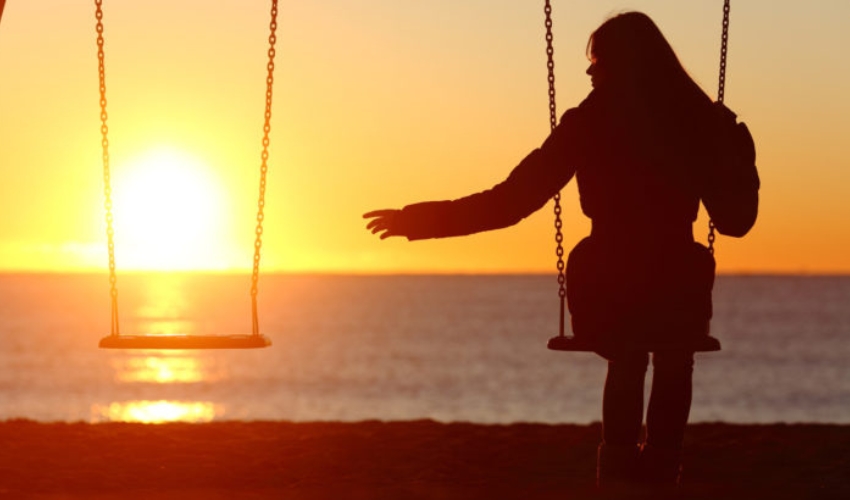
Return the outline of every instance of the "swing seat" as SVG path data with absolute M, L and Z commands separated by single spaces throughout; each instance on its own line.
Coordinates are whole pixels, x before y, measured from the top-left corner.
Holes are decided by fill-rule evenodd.
M 548 340 L 547 347 L 548 349 L 558 351 L 589 352 L 594 351 L 593 345 L 588 341 L 571 336 L 558 335 Z
M 251 279 L 252 327 L 250 335 L 199 335 L 177 334 L 121 335 L 118 328 L 118 311 L 114 241 L 111 180 L 107 118 L 107 107 L 103 12 L 101 0 L 96 0 L 96 18 L 97 46 L 100 99 L 101 143 L 103 156 L 104 204 L 107 228 L 111 308 L 111 333 L 99 341 L 99 347 L 109 349 L 147 349 L 154 350 L 171 349 L 178 350 L 201 349 L 251 349 L 268 347 L 272 344 L 268 338 L 258 333 L 257 289 L 263 229 L 266 178 L 268 168 L 272 107 L 272 96 L 278 5 L 278 0 L 272 0 L 271 13 L 268 55 L 267 74 L 265 81 L 266 93 L 260 168 L 260 195 L 258 200 L 254 244 L 253 271 Z M 0 0 L 0 11 L 5 1 Z
M 116 349 L 165 349 L 172 350 L 195 349 L 248 349 L 269 347 L 271 343 L 270 339 L 263 335 L 256 334 L 244 335 L 198 335 L 176 334 L 159 334 L 155 335 L 109 335 L 101 339 L 99 343 L 99 348 Z
M 718 339 L 707 335 L 701 335 L 695 337 L 688 342 L 677 345 L 673 348 L 668 344 L 655 346 L 651 345 L 641 346 L 638 349 L 635 345 L 633 350 L 641 350 L 649 352 L 655 352 L 661 350 L 681 349 L 696 352 L 709 352 L 721 350 L 721 345 Z M 605 346 L 594 343 L 586 339 L 580 339 L 573 336 L 568 336 L 560 335 L 549 339 L 547 346 L 548 349 L 558 351 L 583 352 L 594 352 Z M 627 345 L 618 347 L 629 349 L 633 347 Z

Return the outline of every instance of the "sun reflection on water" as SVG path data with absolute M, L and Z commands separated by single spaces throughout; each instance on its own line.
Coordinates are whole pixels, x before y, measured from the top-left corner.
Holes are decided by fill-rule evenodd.
M 122 422 L 155 424 L 159 423 L 178 422 L 201 423 L 209 422 L 224 413 L 223 407 L 210 402 L 188 401 L 168 401 L 164 400 L 154 401 L 139 400 L 141 401 L 114 402 L 108 405 L 93 405 L 91 410 L 92 418 L 92 423 L 107 422 Z
M 215 401 L 197 401 L 185 391 L 194 391 L 193 385 L 216 383 L 229 378 L 227 364 L 219 354 L 192 350 L 135 350 L 114 352 L 109 361 L 115 382 L 119 386 L 126 386 L 127 400 L 104 402 L 91 405 L 91 422 L 126 422 L 149 423 L 185 422 L 199 423 L 211 421 L 224 415 L 224 406 Z M 218 323 L 209 318 L 210 310 L 206 289 L 187 275 L 168 273 L 139 275 L 134 277 L 133 295 L 127 299 L 131 313 L 125 330 L 134 335 L 206 334 L 210 326 Z
M 186 292 L 186 277 L 178 274 L 158 274 L 156 275 L 148 275 L 144 286 L 141 291 L 143 295 L 140 303 L 135 309 L 135 327 L 144 334 L 193 334 L 195 329 L 195 322 L 185 319 L 191 307 Z
M 152 383 L 161 384 L 215 382 L 227 378 L 225 371 L 213 363 L 211 359 L 203 358 L 190 354 L 163 353 L 154 351 L 144 355 L 118 358 L 113 359 L 111 363 L 115 373 L 115 379 L 120 382 L 127 383 Z
M 198 283 L 188 275 L 177 273 L 152 273 L 133 276 L 133 283 L 128 287 L 134 293 L 128 300 L 132 314 L 124 325 L 130 334 L 146 336 L 207 333 L 199 323 L 206 308 L 203 282 Z M 114 380 L 120 383 L 161 384 L 188 384 L 218 382 L 228 377 L 220 356 L 192 350 L 136 350 L 117 353 L 109 360 L 114 373 Z

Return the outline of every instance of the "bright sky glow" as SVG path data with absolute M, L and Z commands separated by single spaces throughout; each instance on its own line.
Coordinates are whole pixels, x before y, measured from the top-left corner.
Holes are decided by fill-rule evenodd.
M 553 217 L 549 206 L 512 229 L 465 238 L 411 243 L 401 240 L 379 241 L 363 229 L 362 212 L 425 200 L 454 198 L 493 186 L 547 136 L 548 128 L 543 3 L 491 0 L 409 2 L 330 0 L 284 3 L 280 12 L 262 267 L 266 271 L 368 272 L 555 272 Z M 153 0 L 145 2 L 104 1 L 110 140 L 116 207 L 116 250 L 119 269 L 210 269 L 244 271 L 251 269 L 257 202 L 268 32 L 268 1 Z M 756 139 L 763 188 L 760 220 L 746 239 L 718 238 L 719 272 L 850 273 L 850 148 L 850 93 L 850 1 L 820 0 L 810 5 L 786 0 L 735 0 L 732 9 L 726 102 L 748 123 Z M 104 271 L 106 263 L 93 2 L 8 0 L 0 30 L 0 271 Z M 665 0 L 590 0 L 553 3 L 558 113 L 579 103 L 590 89 L 584 51 L 588 35 L 610 14 L 629 9 L 642 10 L 655 19 L 692 75 L 713 96 L 716 91 L 723 0 L 676 2 Z M 574 185 L 564 190 L 564 243 L 568 248 L 588 233 L 589 223 L 580 213 Z M 707 231 L 704 215 L 694 227 L 699 240 Z

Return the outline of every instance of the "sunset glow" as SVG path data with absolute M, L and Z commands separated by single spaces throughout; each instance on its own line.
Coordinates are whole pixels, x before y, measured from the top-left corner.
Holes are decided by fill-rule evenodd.
M 489 188 L 504 179 L 524 156 L 540 145 L 549 133 L 543 5 L 504 1 L 440 2 L 294 2 L 279 11 L 262 261 L 263 271 L 367 273 L 555 273 L 552 203 L 513 228 L 464 238 L 420 242 L 380 241 L 364 229 L 361 213 L 428 200 L 452 199 Z M 265 3 L 223 0 L 198 15 L 197 2 L 104 2 L 106 70 L 115 213 L 116 255 L 118 270 L 250 270 L 256 213 L 269 32 L 269 8 Z M 844 48 L 850 45 L 850 3 L 833 1 L 807 9 L 792 1 L 735 1 L 731 14 L 725 102 L 747 123 L 755 138 L 762 185 L 759 221 L 745 239 L 718 238 L 716 267 L 720 273 L 850 273 L 850 207 L 847 202 L 850 68 Z M 106 267 L 95 20 L 93 7 L 82 2 L 8 2 L 0 28 L 0 165 L 4 176 L 0 188 L 0 271 L 103 271 Z M 591 89 L 585 51 L 589 34 L 609 16 L 628 8 L 645 12 L 657 22 L 688 71 L 710 96 L 716 96 L 723 2 L 589 0 L 552 6 L 558 115 L 580 103 Z M 562 198 L 564 246 L 569 249 L 588 233 L 590 225 L 579 206 L 575 185 L 568 185 Z M 705 243 L 707 221 L 703 210 L 694 232 Z
M 220 249 L 227 243 L 222 240 L 220 226 L 227 213 L 225 195 L 211 172 L 191 156 L 170 150 L 161 150 L 146 154 L 130 165 L 123 176 L 116 174 L 113 195 L 115 226 L 115 244 L 123 266 L 131 269 L 150 270 L 185 270 L 219 268 L 224 266 Z

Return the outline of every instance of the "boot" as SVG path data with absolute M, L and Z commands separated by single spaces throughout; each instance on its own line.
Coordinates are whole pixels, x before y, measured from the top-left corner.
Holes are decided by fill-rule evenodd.
M 622 487 L 635 484 L 638 476 L 638 459 L 640 450 L 637 445 L 612 445 L 603 443 L 598 446 L 597 463 L 597 487 L 609 489 Z
M 668 487 L 675 488 L 680 484 L 682 469 L 681 461 L 682 455 L 681 449 L 674 449 L 660 448 L 649 444 L 645 444 L 641 447 L 638 462 L 638 467 L 641 482 L 648 485 L 662 487 Z

